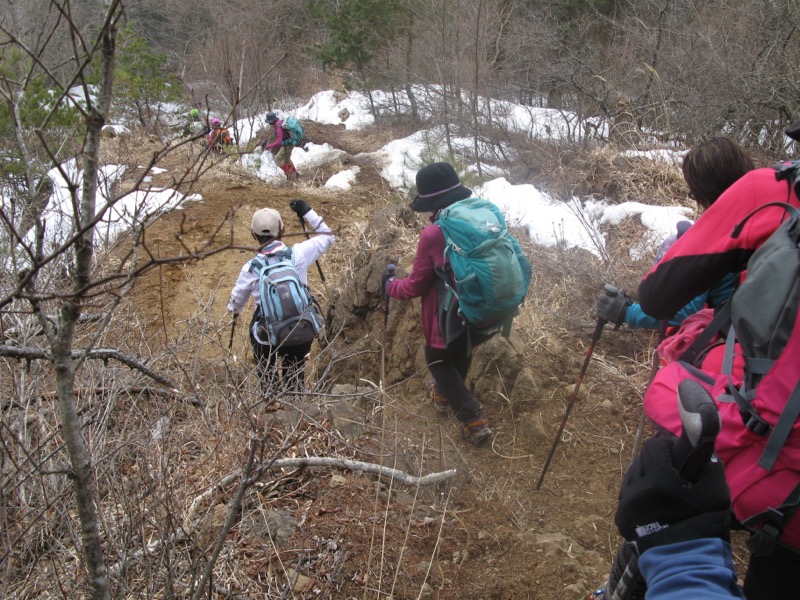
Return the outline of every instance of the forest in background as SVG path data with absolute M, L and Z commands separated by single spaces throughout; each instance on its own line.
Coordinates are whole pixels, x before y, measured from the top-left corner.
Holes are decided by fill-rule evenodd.
M 357 90 L 369 96 L 375 116 L 389 122 L 425 122 L 426 127 L 444 126 L 451 156 L 450 136 L 473 138 L 476 156 L 462 158 L 474 161 L 489 148 L 498 163 L 518 163 L 515 172 L 523 180 L 570 160 L 534 144 L 531 152 L 508 153 L 524 136 L 504 130 L 505 115 L 494 116 L 488 99 L 559 110 L 572 119 L 564 148 L 611 143 L 623 148 L 670 144 L 688 146 L 709 136 L 730 135 L 756 154 L 779 156 L 792 153 L 782 129 L 800 117 L 798 20 L 800 0 L 432 0 L 271 0 L 226 2 L 140 0 L 123 6 L 117 25 L 121 32 L 115 41 L 114 94 L 107 121 L 136 126 L 163 137 L 174 125 L 174 115 L 164 115 L 164 101 L 199 106 L 232 124 L 271 110 L 300 105 L 320 89 Z M 19 143 L 7 99 L 39 93 L 40 97 L 78 84 L 75 59 L 64 59 L 75 51 L 75 36 L 58 23 L 68 20 L 76 34 L 97 29 L 104 4 L 96 0 L 77 0 L 62 5 L 46 0 L 3 3 L 0 12 L 6 39 L 2 75 L 7 105 L 0 108 L 0 149 L 19 159 Z M 73 155 L 81 134 L 63 109 L 41 129 L 46 137 L 58 131 L 57 158 Z M 23 106 L 19 117 L 31 129 L 39 115 Z M 95 85 L 100 76 L 95 63 L 85 68 L 86 84 Z M 380 101 L 370 93 L 376 90 L 390 92 Z
M 436 122 L 457 126 L 462 133 L 480 135 L 479 98 L 491 98 L 570 111 L 582 118 L 600 117 L 611 124 L 611 138 L 629 144 L 652 138 L 689 145 L 701 138 L 726 133 L 746 145 L 776 152 L 784 149 L 783 126 L 800 117 L 800 81 L 796 76 L 800 57 L 799 4 L 798 0 L 270 0 L 225 3 L 141 0 L 127 11 L 132 26 L 167 57 L 168 69 L 182 80 L 193 100 L 206 100 L 216 109 L 251 115 L 287 97 L 305 97 L 328 86 L 364 90 L 404 90 L 409 106 L 378 107 L 385 113 L 418 114 L 418 98 L 411 86 L 416 84 L 437 90 Z M 576 141 L 586 132 L 575 131 Z

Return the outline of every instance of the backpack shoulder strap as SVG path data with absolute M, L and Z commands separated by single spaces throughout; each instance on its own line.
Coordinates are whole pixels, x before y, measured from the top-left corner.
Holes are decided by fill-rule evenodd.
M 721 402 L 735 402 L 742 417 L 745 427 L 758 435 L 766 435 L 770 433 L 771 427 L 761 416 L 751 402 L 755 397 L 756 389 L 748 390 L 744 382 L 739 388 L 732 378 L 736 338 L 733 324 L 731 324 L 725 344 L 725 348 L 723 360 L 722 373 L 728 380 L 727 393 L 720 395 L 718 399 Z
M 800 382 L 793 390 L 776 423 L 770 434 L 769 438 L 760 458 L 758 465 L 765 469 L 771 470 L 775 464 L 779 454 L 794 426 L 796 421 L 800 415 Z
M 744 383 L 739 389 L 735 384 L 730 374 L 732 364 L 734 331 L 732 325 L 726 345 L 723 373 L 728 379 L 728 393 L 720 396 L 720 401 L 728 401 L 732 399 L 738 406 L 746 427 L 758 435 L 768 435 L 768 439 L 759 459 L 758 465 L 768 471 L 772 470 L 787 439 L 800 415 L 800 382 L 794 387 L 774 427 L 770 426 L 759 414 L 752 403 L 756 393 L 755 389 L 747 390 Z M 766 359 L 754 359 L 750 362 L 761 363 Z
M 286 246 L 284 249 L 273 252 L 268 254 L 269 258 L 275 258 L 280 261 L 287 260 L 291 261 L 292 257 L 292 248 Z
M 711 321 L 695 339 L 678 360 L 694 364 L 696 359 L 716 335 L 722 331 L 728 329 L 731 321 L 731 302 L 727 301 L 714 316 Z
M 260 274 L 267 264 L 266 255 L 258 253 L 250 262 L 249 272 L 258 275 Z
M 781 208 L 792 217 L 800 218 L 800 210 L 787 202 L 769 202 L 754 209 L 743 218 L 734 228 L 730 237 L 735 239 L 739 237 L 745 225 L 750 218 L 760 211 L 769 207 L 777 207 Z
M 288 247 L 274 252 L 261 253 L 257 254 L 255 258 L 251 260 L 249 271 L 257 275 L 264 270 L 264 268 L 273 263 L 269 260 L 275 258 L 280 260 L 287 259 L 291 260 L 292 254 L 292 248 Z

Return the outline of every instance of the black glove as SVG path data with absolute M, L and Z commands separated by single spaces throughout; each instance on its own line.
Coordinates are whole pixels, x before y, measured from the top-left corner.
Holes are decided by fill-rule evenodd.
M 396 266 L 390 262 L 387 266 L 387 270 L 383 273 L 381 281 L 381 289 L 384 295 L 388 295 L 388 286 L 396 277 Z
M 291 210 L 295 212 L 299 217 L 304 217 L 308 212 L 312 210 L 308 203 L 301 199 L 295 199 L 290 202 L 290 206 Z
M 713 456 L 698 482 L 692 483 L 683 478 L 673 464 L 672 451 L 673 441 L 664 436 L 657 436 L 645 442 L 639 456 L 632 461 L 625 474 L 620 492 L 615 522 L 622 536 L 629 542 L 635 542 L 640 554 L 648 548 L 695 539 L 716 537 L 729 540 L 730 495 L 722 463 Z
M 603 294 L 598 297 L 596 307 L 596 316 L 600 319 L 613 324 L 619 326 L 624 322 L 628 307 L 633 303 L 628 296 L 621 292 L 614 296 Z

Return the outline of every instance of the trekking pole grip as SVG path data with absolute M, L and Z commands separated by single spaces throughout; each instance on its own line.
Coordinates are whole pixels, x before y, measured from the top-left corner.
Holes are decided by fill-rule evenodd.
M 717 406 L 708 391 L 698 381 L 687 379 L 678 384 L 678 403 L 682 426 L 681 435 L 673 447 L 673 464 L 683 478 L 692 483 L 697 483 L 714 452 L 716 438 L 721 428 L 721 422 Z
M 695 380 L 688 379 L 680 382 L 678 386 L 677 397 L 681 423 L 681 434 L 672 449 L 672 462 L 682 478 L 693 484 L 699 481 L 714 452 L 716 438 L 721 428 L 721 421 L 716 403 L 706 389 Z M 615 558 L 608 584 L 606 597 L 610 600 L 627 600 L 642 593 L 641 575 L 638 564 L 638 554 L 631 543 L 627 542 L 620 546 Z
M 604 327 L 609 321 L 602 319 L 598 319 L 595 330 L 592 335 L 592 339 L 596 341 L 600 339 Z M 616 297 L 620 293 L 618 288 L 610 284 L 605 284 L 604 287 L 605 294 L 610 297 Z

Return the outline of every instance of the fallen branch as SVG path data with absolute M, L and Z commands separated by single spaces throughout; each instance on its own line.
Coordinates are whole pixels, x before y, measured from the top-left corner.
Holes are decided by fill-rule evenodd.
M 412 487 L 434 485 L 453 478 L 458 474 L 456 469 L 433 473 L 420 477 L 414 476 L 402 471 L 377 464 L 347 459 L 328 457 L 302 457 L 277 459 L 253 469 L 250 480 L 256 479 L 266 471 L 275 468 L 331 467 L 380 475 L 391 478 L 398 482 Z M 237 469 L 224 477 L 207 490 L 193 500 L 184 519 L 184 527 L 178 529 L 169 539 L 175 541 L 184 540 L 194 527 L 195 516 L 203 501 L 240 478 L 242 474 L 242 469 Z M 128 556 L 109 568 L 109 575 L 116 577 L 130 561 L 141 558 L 159 549 L 164 542 L 157 540 Z
M 338 468 L 375 474 L 390 478 L 400 483 L 413 487 L 434 485 L 453 478 L 458 474 L 456 469 L 433 473 L 420 477 L 414 476 L 396 469 L 377 464 L 353 460 L 328 457 L 302 457 L 278 459 L 271 463 L 272 468 L 328 467 Z
M 76 388 L 72 391 L 76 397 L 80 396 L 93 395 L 100 396 L 111 393 L 126 393 L 132 395 L 142 395 L 159 396 L 167 398 L 180 398 L 183 394 L 179 390 L 144 386 L 135 386 L 115 388 L 102 386 L 93 388 Z M 44 400 L 54 400 L 58 393 L 55 389 L 41 393 L 40 398 Z M 193 399 L 192 403 L 197 404 Z
M 421 477 L 417 477 L 396 469 L 376 464 L 353 460 L 328 457 L 301 457 L 279 459 L 260 465 L 254 472 L 253 477 L 259 477 L 264 471 L 273 468 L 331 467 L 382 475 L 393 479 L 398 482 L 412 487 L 433 485 L 454 478 L 457 473 L 455 469 L 434 473 Z M 241 470 L 237 469 L 224 477 L 202 494 L 196 497 L 191 504 L 184 519 L 185 527 L 190 528 L 201 503 L 220 489 L 223 489 L 238 479 L 241 474 Z

